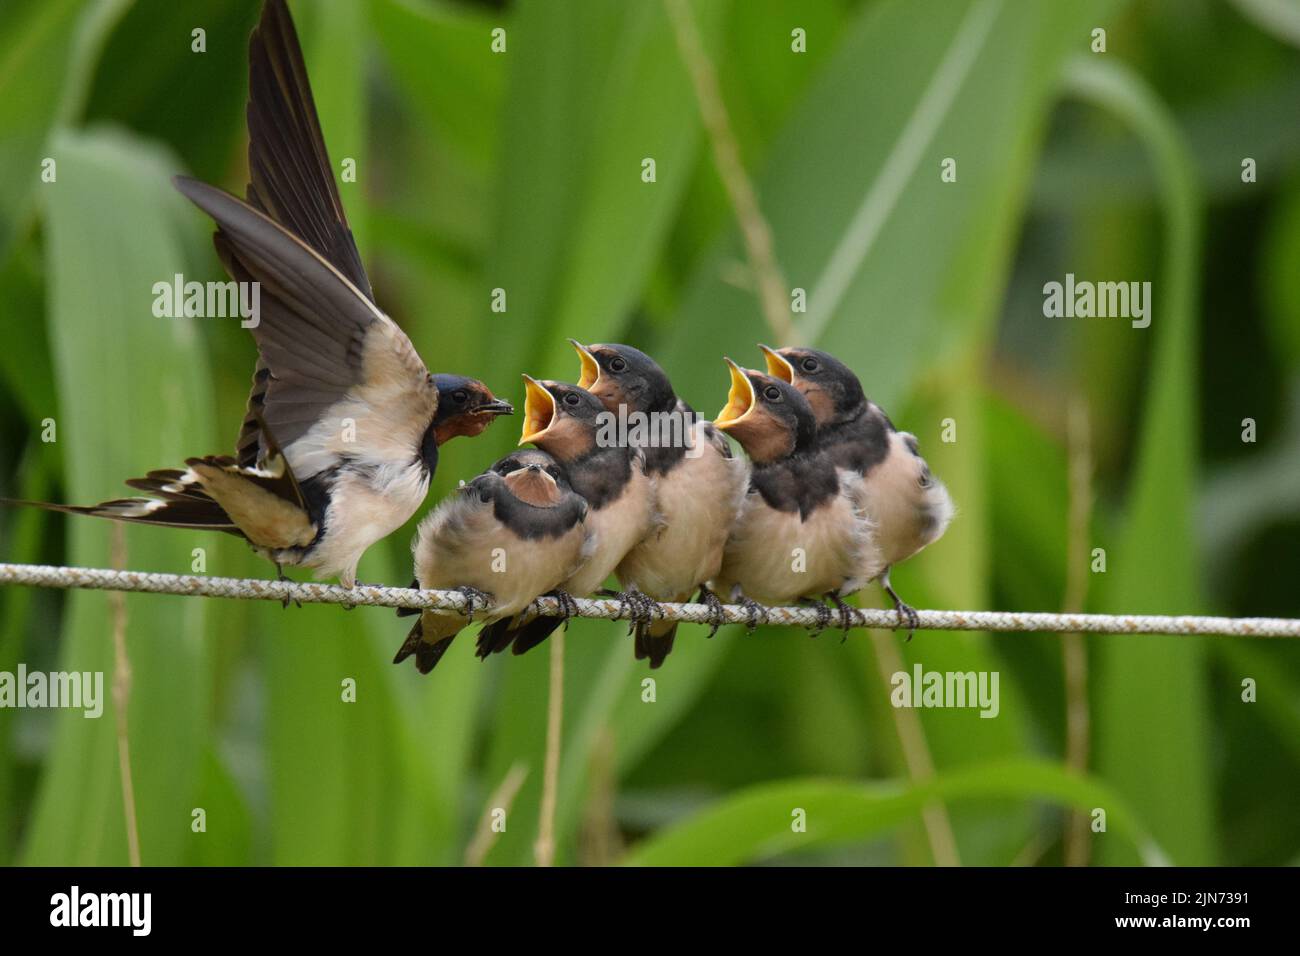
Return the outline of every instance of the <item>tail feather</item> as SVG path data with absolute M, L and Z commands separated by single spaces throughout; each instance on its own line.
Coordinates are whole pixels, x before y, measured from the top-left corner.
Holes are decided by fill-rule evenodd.
M 265 437 L 270 450 L 261 466 L 243 467 L 229 456 L 209 456 L 187 459 L 187 469 L 161 469 L 148 472 L 145 477 L 128 479 L 127 486 L 154 496 L 113 499 L 89 506 L 70 505 L 0 498 L 0 504 L 30 506 L 63 513 L 95 516 L 126 522 L 178 528 L 216 530 L 247 538 L 228 510 L 203 483 L 221 479 L 236 488 L 242 482 L 268 492 L 292 504 L 302 512 L 299 524 L 311 524 L 299 487 L 279 449 L 269 434 Z M 305 529 L 290 529 L 300 538 L 308 534 Z
M 149 472 L 144 478 L 132 478 L 125 482 L 128 486 L 148 493 L 153 496 L 173 501 L 190 500 L 212 502 L 212 498 L 201 486 L 197 475 L 191 471 L 184 471 L 177 469 L 163 469 Z
M 238 536 L 244 535 L 215 500 L 178 496 L 172 498 L 158 499 L 140 497 L 110 500 L 91 506 L 81 506 L 0 498 L 0 505 L 25 506 L 63 513 L 94 516 L 131 523 L 180 528 L 193 528 L 222 531 Z
M 252 484 L 297 507 L 305 513 L 307 508 L 291 472 L 282 458 L 271 459 L 271 467 L 254 466 L 248 467 L 239 465 L 233 457 L 221 455 L 211 455 L 187 459 L 186 463 L 193 472 L 197 472 L 196 479 L 211 482 L 214 470 Z M 205 491 L 205 495 L 211 497 L 213 493 Z
M 252 468 L 241 466 L 230 456 L 208 456 L 188 459 L 186 463 L 205 491 L 256 546 L 271 550 L 309 546 L 318 536 L 320 527 L 303 500 L 301 493 L 285 460 L 277 455 L 268 458 L 263 464 Z
M 393 663 L 398 665 L 414 653 L 417 671 L 422 674 L 428 674 L 437 664 L 455 638 L 455 632 L 432 643 L 424 639 L 423 617 L 415 622 L 403 643 L 394 657 Z
M 563 621 L 556 617 L 537 617 L 527 623 L 519 624 L 517 618 L 504 619 L 484 626 L 480 631 L 477 643 L 477 654 L 482 660 L 494 653 L 500 653 L 511 647 L 514 655 L 520 655 L 544 642 Z
M 650 623 L 638 623 L 635 628 L 635 656 L 637 660 L 649 659 L 651 669 L 658 669 L 672 650 L 677 629 L 677 622 L 652 622 Z
M 560 617 L 538 617 L 519 627 L 513 636 L 512 653 L 517 656 L 525 653 L 545 641 L 563 622 Z
M 481 659 L 485 659 L 492 654 L 502 652 L 512 643 L 516 636 L 517 630 L 514 618 L 507 618 L 483 626 L 480 630 L 476 645 L 476 655 Z

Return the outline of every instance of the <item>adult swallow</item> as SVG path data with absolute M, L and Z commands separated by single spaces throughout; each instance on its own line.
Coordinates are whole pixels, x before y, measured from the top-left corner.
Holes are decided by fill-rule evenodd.
M 357 489 L 366 487 L 354 472 L 356 459 L 344 461 L 325 474 L 299 481 L 287 457 L 264 424 L 259 432 L 260 447 L 253 463 L 246 465 L 230 455 L 187 459 L 185 469 L 156 470 L 125 483 L 152 496 L 123 498 L 86 506 L 0 499 L 2 503 L 158 526 L 221 531 L 245 538 L 254 550 L 278 566 L 298 565 L 319 570 L 321 576 L 338 573 L 344 586 L 353 586 L 356 564 L 365 548 L 409 519 L 388 511 L 387 521 L 396 523 L 376 537 L 373 531 L 347 539 L 343 533 L 355 528 Z M 434 416 L 421 436 L 418 455 L 402 468 L 423 470 L 413 478 L 418 494 L 410 512 L 422 501 L 438 458 L 438 446 L 459 435 L 478 435 L 496 415 L 511 412 L 509 404 L 495 398 L 483 383 L 457 375 L 432 375 L 437 396 Z M 331 564 L 341 552 L 346 563 L 341 569 Z M 371 507 L 369 514 L 385 514 L 383 507 Z M 374 495 L 383 496 L 381 484 Z
M 712 423 L 697 416 L 691 406 L 677 396 L 667 375 L 653 359 L 631 346 L 616 344 L 585 345 L 570 339 L 581 360 L 580 385 L 601 400 L 606 410 L 631 425 L 628 436 L 639 436 L 638 446 L 645 455 L 647 473 L 656 481 L 662 527 L 632 548 L 616 568 L 616 576 L 624 587 L 633 587 L 657 601 L 685 602 L 699 589 L 702 599 L 718 608 L 722 605 L 708 587 L 721 568 L 725 545 L 748 486 L 748 468 L 743 459 L 733 456 L 728 443 Z M 637 659 L 649 659 L 651 668 L 658 668 L 671 651 L 678 622 L 652 621 L 635 622 L 635 652 Z
M 526 394 L 523 426 L 519 445 L 532 444 L 550 454 L 564 467 L 573 490 L 587 502 L 586 526 L 593 538 L 587 558 L 556 588 L 562 601 L 571 595 L 587 595 L 603 585 L 627 554 L 661 524 L 654 481 L 646 472 L 644 454 L 635 447 L 611 439 L 605 429 L 605 407 L 593 394 L 577 385 L 534 379 L 524 374 Z M 521 654 L 545 640 L 562 621 L 561 617 L 538 617 L 520 627 L 503 620 L 480 631 L 478 648 L 481 658 L 512 645 L 514 654 Z M 623 598 L 643 616 L 649 613 L 633 592 Z
M 219 223 L 213 245 L 234 280 L 260 284 L 260 312 L 251 328 L 259 353 L 246 413 L 233 455 L 188 459 L 186 468 L 153 472 L 127 484 L 158 496 L 154 499 L 121 499 L 87 507 L 50 505 L 54 509 L 149 524 L 209 528 L 241 535 L 278 566 L 299 565 L 351 587 L 363 551 L 407 521 L 425 498 L 441 442 L 457 435 L 477 434 L 496 416 L 513 410 L 477 381 L 431 375 L 404 332 L 377 307 L 335 184 L 296 33 L 283 0 L 268 0 L 250 40 L 249 169 L 248 202 L 189 178 L 177 177 L 177 188 Z
M 588 504 L 574 492 L 562 467 L 547 453 L 530 448 L 507 456 L 451 496 L 421 521 L 413 545 L 416 582 L 425 589 L 459 589 L 472 601 L 481 597 L 490 610 L 485 622 L 501 620 L 518 625 L 515 619 L 537 596 L 553 590 L 584 560 L 592 539 L 585 525 Z M 456 612 L 423 610 L 394 659 L 397 664 L 414 654 L 420 674 L 431 671 L 468 620 Z
M 901 616 L 906 617 L 912 630 L 918 625 L 915 611 L 898 597 L 890 582 L 890 569 L 942 536 L 954 515 L 954 504 L 945 486 L 932 475 L 913 434 L 898 431 L 884 411 L 867 398 L 858 378 L 845 364 L 822 350 L 799 348 L 774 349 L 761 345 L 771 375 L 794 385 L 807 399 L 817 421 L 817 442 L 840 467 L 849 469 L 862 478 L 856 487 L 875 525 L 875 536 L 884 565 L 878 578 Z
M 856 475 L 836 466 L 831 455 L 816 443 L 816 421 L 809 403 L 795 387 L 778 378 L 740 367 L 727 358 L 732 381 L 727 402 L 713 424 L 738 440 L 752 461 L 751 484 L 727 544 L 717 586 L 726 593 L 770 605 L 787 604 L 800 599 L 832 598 L 845 610 L 842 600 L 880 572 L 881 562 L 874 543 L 870 518 L 860 506 L 853 487 Z

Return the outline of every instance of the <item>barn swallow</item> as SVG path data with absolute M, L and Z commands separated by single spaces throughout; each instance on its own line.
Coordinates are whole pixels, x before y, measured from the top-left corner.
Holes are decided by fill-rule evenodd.
M 586 526 L 594 538 L 587 558 L 556 589 L 562 602 L 570 595 L 586 596 L 601 586 L 633 547 L 656 530 L 660 522 L 654 481 L 646 472 L 644 454 L 630 444 L 600 440 L 602 416 L 607 414 L 601 401 L 585 389 L 573 384 L 536 380 L 524 374 L 526 394 L 520 445 L 532 444 L 552 455 L 564 468 L 574 491 L 588 503 Z M 538 617 L 519 628 L 504 620 L 482 630 L 479 639 L 479 654 L 483 657 L 513 645 L 513 653 L 520 655 L 545 640 L 564 618 Z M 649 614 L 643 596 L 629 589 L 621 599 L 643 617 Z
M 859 379 L 846 365 L 824 351 L 800 348 L 773 349 L 761 344 L 769 374 L 795 386 L 808 400 L 818 424 L 817 442 L 839 466 L 850 470 L 862 478 L 856 487 L 875 525 L 875 536 L 884 565 L 878 579 L 913 632 L 918 624 L 915 611 L 898 597 L 890 582 L 890 569 L 942 536 L 954 513 L 954 504 L 945 486 L 932 475 L 913 434 L 898 431 L 884 411 L 866 397 Z
M 125 484 L 153 496 L 113 499 L 90 507 L 0 499 L 4 504 L 33 506 L 65 513 L 96 516 L 140 524 L 221 531 L 246 539 L 254 550 L 280 567 L 287 564 L 319 569 L 323 576 L 337 572 L 326 560 L 348 546 L 337 539 L 339 525 L 351 519 L 357 484 L 349 475 L 352 463 L 345 462 L 328 474 L 299 481 L 283 452 L 263 423 L 257 459 L 249 466 L 228 455 L 187 459 L 185 469 L 155 470 L 143 478 L 129 479 Z M 433 418 L 421 436 L 419 453 L 410 466 L 426 471 L 414 483 L 422 489 L 410 510 L 419 506 L 437 462 L 438 446 L 459 435 L 478 435 L 495 416 L 512 412 L 510 404 L 495 398 L 483 383 L 457 375 L 432 375 L 438 398 Z M 360 553 L 383 534 L 367 541 L 368 534 L 348 566 L 338 572 L 345 586 L 350 587 Z M 389 533 L 409 518 L 409 512 L 384 533 Z M 342 511 L 342 521 L 333 520 Z
M 718 587 L 726 593 L 773 606 L 826 596 L 838 603 L 847 628 L 843 599 L 880 572 L 881 562 L 873 540 L 871 521 L 854 495 L 854 473 L 836 467 L 831 455 L 816 444 L 816 420 L 808 401 L 795 387 L 778 378 L 740 367 L 727 358 L 732 380 L 727 403 L 713 423 L 739 441 L 752 461 L 750 484 L 741 512 L 727 542 Z
M 158 498 L 117 500 L 90 507 L 48 506 L 56 509 L 151 524 L 218 529 L 242 536 L 278 566 L 299 564 L 351 587 L 363 551 L 404 523 L 424 501 L 442 440 L 481 432 L 496 416 L 513 410 L 477 381 L 430 375 L 405 333 L 377 307 L 335 184 L 296 33 L 284 0 L 268 0 L 250 40 L 248 202 L 198 181 L 177 176 L 175 186 L 219 224 L 213 244 L 232 279 L 260 283 L 260 314 L 251 328 L 259 353 L 246 413 L 233 455 L 189 459 L 186 470 L 160 470 L 127 483 Z
M 645 456 L 647 471 L 656 482 L 663 527 L 631 549 L 614 571 L 620 582 L 658 601 L 685 602 L 699 589 L 702 599 L 720 611 L 721 603 L 707 586 L 720 571 L 725 544 L 748 486 L 748 469 L 744 460 L 733 456 L 725 438 L 708 420 L 699 418 L 689 404 L 678 398 L 667 375 L 653 359 L 631 346 L 616 344 L 583 345 L 570 339 L 582 362 L 579 384 L 600 399 L 607 411 L 631 422 L 634 415 L 653 424 L 637 433 L 650 436 L 640 447 Z M 651 668 L 658 668 L 672 649 L 676 631 L 676 621 L 639 621 L 634 625 L 636 659 L 649 659 Z
M 470 601 L 471 618 L 476 598 L 491 608 L 484 622 L 502 621 L 519 626 L 515 619 L 537 597 L 558 587 L 585 558 L 593 539 L 584 525 L 588 504 L 573 490 L 562 467 L 544 451 L 529 448 L 507 456 L 444 501 L 420 522 L 413 546 L 417 586 L 426 589 L 460 589 Z M 419 673 L 428 673 L 438 662 L 458 632 L 470 621 L 457 612 L 423 610 L 394 659 L 397 664 L 414 654 Z

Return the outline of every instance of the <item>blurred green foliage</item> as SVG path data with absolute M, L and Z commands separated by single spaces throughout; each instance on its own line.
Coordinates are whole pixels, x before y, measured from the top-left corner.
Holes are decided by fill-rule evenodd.
M 1071 555 L 1066 406 L 1077 395 L 1089 410 L 1095 502 L 1082 547 L 1106 549 L 1106 573 L 1088 575 L 1088 610 L 1296 615 L 1300 503 L 1300 67 L 1294 30 L 1243 0 L 693 0 L 691 5 L 788 284 L 810 294 L 797 333 L 845 358 L 950 486 L 960 511 L 947 537 L 894 575 L 916 606 L 1058 609 Z M 912 782 L 872 642 L 775 629 L 684 632 L 648 703 L 622 625 L 580 620 L 569 631 L 558 825 L 560 863 L 932 862 L 921 809 L 943 800 L 965 864 L 1062 863 L 1065 814 L 1106 807 L 1108 832 L 1088 836 L 1094 862 L 1285 863 L 1300 861 L 1300 649 L 1290 643 L 1147 637 L 1089 639 L 1090 760 L 1086 776 L 1064 766 L 1066 691 L 1057 635 L 921 634 L 898 650 L 908 668 L 1000 671 L 1001 712 L 917 711 L 937 778 Z M 359 177 L 340 188 L 381 304 L 405 328 L 432 368 L 483 377 L 499 394 L 516 395 L 519 372 L 571 379 L 577 370 L 564 338 L 630 341 L 659 357 L 685 399 L 709 413 L 725 399 L 724 353 L 754 364 L 754 342 L 770 338 L 667 14 L 658 0 L 490 3 L 444 0 L 321 0 L 294 6 L 332 159 L 354 158 Z M 0 355 L 0 495 L 84 502 L 119 495 L 121 479 L 232 443 L 252 368 L 252 341 L 230 321 L 154 319 L 150 286 L 176 272 L 219 278 L 205 220 L 176 197 L 168 177 L 183 170 L 242 192 L 247 34 L 258 13 L 256 0 L 8 0 L 0 31 L 0 288 L 7 333 Z M 459 641 L 430 679 L 387 663 L 406 628 L 381 609 L 289 608 L 138 595 L 126 598 L 132 768 L 145 864 L 460 863 L 493 793 L 514 766 L 527 772 L 487 863 L 530 863 L 540 803 L 548 654 L 478 663 Z M 99 722 L 68 712 L 0 710 L 0 860 L 15 863 L 126 863 L 113 702 Z M 0 668 L 114 670 L 108 596 L 0 590 Z M 112 528 L 40 512 L 0 512 L 0 560 L 106 565 Z M 1154 283 L 1153 325 L 1042 317 L 1042 285 L 1065 276 Z M 232 539 L 129 527 L 128 566 L 185 573 L 201 547 L 209 574 L 265 576 L 268 568 Z M 509 423 L 444 449 L 431 503 L 505 451 L 515 437 Z M 366 555 L 363 581 L 408 581 L 410 527 Z M 1258 704 L 1241 702 L 1244 677 L 1258 681 Z M 207 833 L 191 833 L 192 808 L 205 808 Z M 790 831 L 793 808 L 807 811 L 807 833 Z M 507 313 L 489 310 L 495 288 L 507 290 Z M 641 182 L 642 158 L 656 159 L 656 182 Z M 1245 157 L 1257 161 L 1258 182 L 1241 181 Z M 939 178 L 946 157 L 957 159 L 957 182 Z M 506 30 L 507 52 L 491 52 L 493 29 Z M 41 441 L 44 419 L 56 420 L 58 442 Z

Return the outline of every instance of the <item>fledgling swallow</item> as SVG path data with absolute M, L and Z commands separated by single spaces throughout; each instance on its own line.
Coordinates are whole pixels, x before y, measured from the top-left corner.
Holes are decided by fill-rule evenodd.
M 659 527 L 660 518 L 654 481 L 646 472 L 643 452 L 625 443 L 600 441 L 599 436 L 604 406 L 593 394 L 576 385 L 547 380 L 541 382 L 524 374 L 526 396 L 520 445 L 532 444 L 552 455 L 564 468 L 574 491 L 587 502 L 588 511 L 585 524 L 593 539 L 588 556 L 556 589 L 562 602 L 572 595 L 585 596 L 602 586 L 631 549 Z M 478 652 L 482 658 L 513 645 L 513 653 L 520 655 L 545 640 L 564 619 L 560 617 L 538 617 L 519 628 L 503 620 L 480 631 Z M 625 595 L 625 602 L 634 606 L 636 595 Z
M 874 543 L 871 522 L 855 496 L 853 472 L 836 467 L 831 455 L 816 444 L 816 420 L 808 402 L 796 388 L 781 379 L 740 367 L 727 358 L 732 380 L 727 403 L 713 423 L 739 441 L 752 461 L 750 484 L 741 512 L 727 542 L 717 587 L 725 593 L 769 605 L 787 604 L 800 599 L 832 598 L 844 609 L 842 600 L 880 572 L 882 564 Z
M 623 587 L 633 587 L 656 601 L 685 602 L 700 589 L 702 599 L 720 609 L 720 603 L 708 587 L 721 568 L 725 544 L 748 486 L 748 467 L 743 459 L 733 456 L 725 437 L 706 419 L 700 419 L 686 402 L 677 396 L 667 375 L 653 359 L 631 346 L 616 344 L 585 345 L 570 339 L 582 362 L 579 385 L 600 399 L 607 411 L 628 420 L 634 414 L 658 423 L 645 431 L 653 438 L 640 446 L 646 461 L 646 470 L 656 483 L 663 526 L 631 549 L 614 571 Z M 635 658 L 649 660 L 651 669 L 659 667 L 673 648 L 677 622 L 652 620 L 635 622 Z
M 799 348 L 773 349 L 761 344 L 769 374 L 794 385 L 808 400 L 818 424 L 817 442 L 840 467 L 849 469 L 862 478 L 856 486 L 875 525 L 875 536 L 884 566 L 878 578 L 900 614 L 908 619 L 913 631 L 917 625 L 915 611 L 898 597 L 890 582 L 890 568 L 942 537 L 954 513 L 954 504 L 945 486 L 932 475 L 913 434 L 898 431 L 884 411 L 866 397 L 858 377 L 842 362 L 822 350 Z
M 447 499 L 421 521 L 413 545 L 416 582 L 423 589 L 461 589 L 472 602 L 477 596 L 492 605 L 485 622 L 499 621 L 518 627 L 517 617 L 537 596 L 555 590 L 585 558 L 593 542 L 585 523 L 587 504 L 572 488 L 563 468 L 549 455 L 533 448 L 509 454 Z M 428 674 L 469 620 L 455 612 L 423 610 L 394 659 L 397 664 L 414 654 L 419 672 Z
M 370 545 L 400 527 L 424 501 L 442 440 L 480 432 L 495 416 L 513 411 L 478 381 L 431 375 L 402 330 L 377 307 L 339 197 L 294 26 L 283 0 L 268 0 L 250 40 L 249 129 L 247 202 L 198 181 L 177 176 L 176 187 L 219 223 L 213 242 L 227 271 L 236 281 L 260 283 L 261 314 L 251 328 L 259 353 L 247 410 L 233 455 L 188 459 L 187 468 L 158 471 L 127 483 L 157 498 L 120 499 L 89 507 L 47 506 L 59 510 L 149 524 L 219 529 L 244 537 L 276 566 L 299 565 L 352 587 L 359 558 Z

